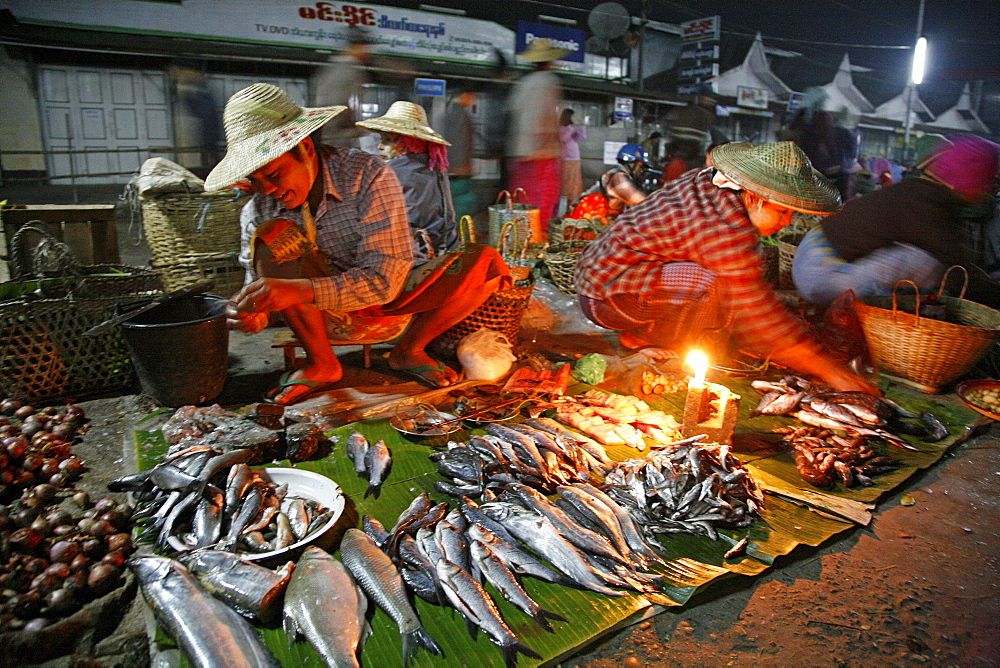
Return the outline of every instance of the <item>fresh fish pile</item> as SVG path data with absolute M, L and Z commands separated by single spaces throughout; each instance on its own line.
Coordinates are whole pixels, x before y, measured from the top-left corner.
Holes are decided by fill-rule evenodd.
M 627 445 L 641 451 L 646 447 L 646 436 L 656 443 L 653 447 L 665 447 L 681 438 L 679 425 L 673 417 L 661 411 L 652 409 L 642 400 L 632 396 L 608 393 L 592 389 L 580 395 L 563 397 L 556 403 L 556 418 L 561 422 L 575 428 L 608 446 Z
M 752 386 L 763 395 L 751 415 L 790 415 L 811 426 L 822 429 L 835 430 L 877 438 L 909 450 L 918 449 L 895 434 L 900 433 L 915 436 L 929 442 L 939 441 L 948 435 L 948 429 L 928 411 L 919 416 L 904 409 L 890 400 L 862 392 L 838 392 L 796 376 L 787 376 L 779 381 L 754 380 Z
M 513 482 L 497 497 L 481 505 L 464 495 L 453 509 L 446 503 L 435 504 L 426 493 L 417 496 L 389 530 L 369 515 L 363 519 L 364 532 L 398 567 L 403 582 L 416 595 L 433 604 L 454 606 L 466 619 L 471 629 L 479 628 L 502 649 L 508 667 L 516 664 L 517 654 L 540 658 L 517 638 L 483 587 L 487 584 L 546 630 L 552 631 L 551 620 L 566 621 L 560 614 L 542 608 L 524 589 L 520 579 L 526 575 L 550 582 L 620 597 L 630 590 L 647 594 L 659 591 L 656 583 L 662 576 L 646 571 L 664 562 L 625 509 L 597 488 L 584 482 L 555 487 L 559 497 L 554 503 L 530 486 Z
M 120 478 L 108 484 L 110 491 L 133 493 L 136 503 L 133 520 L 143 528 L 141 539 L 154 538 L 156 548 L 183 551 L 210 548 L 234 552 L 261 553 L 284 548 L 315 533 L 330 520 L 330 512 L 311 499 L 301 499 L 287 495 L 287 486 L 277 486 L 260 470 L 251 469 L 247 463 L 254 455 L 250 449 L 238 449 L 222 452 L 201 444 L 168 456 L 154 468 Z
M 371 630 L 366 619 L 368 599 L 343 564 L 318 547 L 311 546 L 306 548 L 298 562 L 285 593 L 283 627 L 291 644 L 299 633 L 304 635 L 328 665 L 340 668 L 358 668 L 357 654 Z
M 361 432 L 353 431 L 347 440 L 347 456 L 354 463 L 355 471 L 362 479 L 368 480 L 369 485 L 364 495 L 365 499 L 371 494 L 377 499 L 381 492 L 381 486 L 388 475 L 392 464 L 391 453 L 382 439 L 371 445 Z
M 223 452 L 239 449 L 251 451 L 250 465 L 286 459 L 298 462 L 321 458 L 329 453 L 330 445 L 323 435 L 321 428 L 313 423 L 288 421 L 278 416 L 256 416 L 259 420 L 277 428 L 272 429 L 242 415 L 225 410 L 216 404 L 208 407 L 185 406 L 178 409 L 160 429 L 170 447 L 166 453 L 170 456 L 196 446 L 207 446 Z
M 749 525 L 763 503 L 763 494 L 741 463 L 729 453 L 727 446 L 688 443 L 663 451 L 650 453 L 644 458 L 618 462 L 605 480 L 608 495 L 624 506 L 643 528 L 652 533 L 685 532 L 704 535 L 717 540 L 716 526 L 741 527 Z
M 189 571 L 180 562 L 162 557 L 144 555 L 134 557 L 126 563 L 137 579 L 144 596 L 162 629 L 173 638 L 192 665 L 207 668 L 219 666 L 252 666 L 268 667 L 277 665 L 277 661 L 261 643 L 256 632 L 245 619 L 227 606 L 199 589 Z
M 202 589 L 247 618 L 260 620 L 264 625 L 273 626 L 280 618 L 284 594 L 295 566 L 290 560 L 276 571 L 241 559 L 229 552 L 210 550 L 201 550 L 185 554 L 180 560 L 196 579 Z
M 902 464 L 899 460 L 879 453 L 868 444 L 869 437 L 862 435 L 841 436 L 829 430 L 815 427 L 784 427 L 771 430 L 783 435 L 783 441 L 791 446 L 797 469 L 804 480 L 817 487 L 829 488 L 839 481 L 846 487 L 873 485 L 871 477 L 897 469 Z
M 557 486 L 577 481 L 601 480 L 612 463 L 602 445 L 566 429 L 556 421 L 545 418 L 535 418 L 522 423 L 486 424 L 486 436 L 472 435 L 467 443 L 449 442 L 447 450 L 429 455 L 438 471 L 448 482 L 436 481 L 435 488 L 440 492 L 453 496 L 479 497 L 487 490 L 498 490 L 513 482 L 522 482 L 550 494 Z

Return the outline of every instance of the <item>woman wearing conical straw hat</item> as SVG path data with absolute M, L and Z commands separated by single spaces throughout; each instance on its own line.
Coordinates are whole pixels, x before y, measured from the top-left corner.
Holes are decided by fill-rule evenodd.
M 315 133 L 345 108 L 341 106 L 302 108 L 275 85 L 257 83 L 232 95 L 223 114 L 229 152 L 206 178 L 206 191 L 235 186 L 255 193 L 241 213 L 242 242 L 241 259 L 251 281 L 233 297 L 227 315 L 231 327 L 253 334 L 266 327 L 271 314 L 280 312 L 306 351 L 305 366 L 285 376 L 268 397 L 274 402 L 287 405 L 341 381 L 343 370 L 330 342 L 384 342 L 399 336 L 388 357 L 389 368 L 404 372 L 431 386 L 447 386 L 459 379 L 456 371 L 432 359 L 424 349 L 432 340 L 475 310 L 495 291 L 513 285 L 508 269 L 495 249 L 480 246 L 477 253 L 449 253 L 413 271 L 411 238 L 404 197 L 396 176 L 382 159 L 359 150 L 321 145 L 314 140 Z
M 654 355 L 661 357 L 691 346 L 705 345 L 716 348 L 716 359 L 726 351 L 729 338 L 734 337 L 740 347 L 819 379 L 839 391 L 857 390 L 878 393 L 876 387 L 827 353 L 780 301 L 764 277 L 763 259 L 758 249 L 759 236 L 769 236 L 789 224 L 793 211 L 828 215 L 840 207 L 838 190 L 813 170 L 806 155 L 791 142 L 756 145 L 735 143 L 718 146 L 709 156 L 713 166 L 687 172 L 620 215 L 609 229 L 584 251 L 576 266 L 575 285 L 584 315 L 601 326 L 619 331 L 620 344 L 626 348 L 655 348 Z
M 450 143 L 428 125 L 425 109 L 421 106 L 408 101 L 395 101 L 384 116 L 355 123 L 360 127 L 380 134 L 379 152 L 395 173 L 403 190 L 409 219 L 414 238 L 414 266 L 419 265 L 456 248 L 459 241 L 456 216 L 449 181 L 446 175 L 449 167 L 447 149 Z

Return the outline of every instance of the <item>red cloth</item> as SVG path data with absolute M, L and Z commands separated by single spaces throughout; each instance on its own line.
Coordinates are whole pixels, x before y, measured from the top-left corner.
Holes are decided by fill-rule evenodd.
M 739 195 L 731 190 L 719 188 L 712 183 L 714 168 L 691 171 L 652 194 L 643 202 L 626 210 L 604 234 L 588 246 L 576 266 L 575 286 L 579 294 L 592 299 L 604 300 L 615 294 L 649 295 L 661 290 L 661 269 L 664 263 L 694 262 L 718 276 L 721 303 L 732 313 L 734 334 L 744 347 L 764 351 L 789 347 L 810 339 L 804 327 L 779 301 L 764 276 L 764 260 L 759 248 L 758 237 Z
M 510 185 L 508 189 L 512 193 L 519 188 L 523 189 L 526 194 L 526 203 L 539 208 L 543 231 L 547 231 L 548 221 L 555 216 L 561 189 L 560 157 L 546 159 L 527 160 L 513 159 L 510 165 Z

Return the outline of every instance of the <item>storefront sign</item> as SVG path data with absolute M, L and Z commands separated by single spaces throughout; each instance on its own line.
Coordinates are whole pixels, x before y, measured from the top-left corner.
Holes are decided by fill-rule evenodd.
M 445 97 L 446 85 L 445 80 L 437 79 L 417 78 L 414 82 L 414 94 L 437 97 Z
M 616 97 L 615 102 L 614 118 L 617 120 L 631 120 L 633 117 L 633 99 L 630 98 Z
M 478 62 L 493 61 L 495 47 L 509 58 L 513 58 L 514 32 L 500 25 L 487 21 L 378 5 L 300 0 L 272 0 L 250 4 L 242 0 L 185 0 L 182 4 L 128 0 L 45 0 L 6 0 L 3 4 L 20 22 L 56 26 L 224 40 L 319 49 L 341 50 L 346 47 L 349 26 L 360 26 L 367 29 L 375 43 L 374 50 L 401 55 L 456 61 Z M 583 61 L 582 43 L 578 53 Z
M 681 32 L 681 42 L 686 43 L 708 40 L 719 40 L 721 29 L 721 17 L 717 15 L 715 16 L 684 22 L 680 24 Z
M 803 93 L 797 92 L 792 92 L 789 98 L 786 109 L 789 112 L 793 112 L 797 110 L 801 105 L 803 97 Z
M 706 78 L 716 76 L 718 76 L 718 64 L 716 63 L 715 63 L 693 67 L 681 68 L 679 71 L 679 75 L 680 79 Z
M 765 89 L 742 86 L 738 86 L 737 91 L 737 105 L 747 107 L 761 109 L 768 109 L 769 90 Z
M 586 35 L 583 31 L 553 25 L 524 21 L 518 21 L 515 42 L 515 49 L 519 54 L 533 41 L 540 38 L 548 39 L 555 47 L 566 49 L 570 52 L 562 57 L 560 61 L 584 63 L 584 47 Z
M 709 94 L 713 93 L 712 85 L 708 82 L 703 82 L 699 83 L 689 84 L 678 86 L 678 94 L 682 96 L 693 95 L 701 93 Z

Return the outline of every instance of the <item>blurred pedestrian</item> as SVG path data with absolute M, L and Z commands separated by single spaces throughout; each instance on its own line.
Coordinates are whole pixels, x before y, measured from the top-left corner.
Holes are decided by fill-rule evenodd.
M 666 148 L 669 159 L 663 170 L 663 183 L 674 180 L 687 171 L 704 166 L 706 150 L 711 140 L 715 116 L 715 98 L 706 94 L 699 94 L 683 107 L 679 108 L 668 117 L 670 124 L 670 142 Z
M 582 195 L 582 175 L 579 142 L 586 140 L 587 134 L 585 126 L 573 123 L 574 110 L 570 108 L 564 108 L 560 117 L 559 139 L 562 145 L 562 187 L 561 194 L 565 199 L 567 206 L 576 201 Z
M 457 216 L 474 215 L 476 211 L 475 193 L 472 186 L 472 178 L 474 174 L 473 154 L 475 142 L 475 127 L 471 111 L 477 100 L 476 93 L 468 89 L 462 89 L 449 103 L 445 111 L 442 136 L 451 144 L 447 147 L 448 175 L 454 207 Z
M 356 123 L 360 127 L 379 133 L 381 138 L 379 149 L 382 158 L 386 160 L 395 173 L 403 191 L 414 244 L 414 266 L 418 266 L 457 247 L 459 242 L 455 212 L 449 180 L 446 175 L 448 168 L 448 142 L 428 125 L 425 108 L 409 101 L 396 101 L 390 106 L 385 115 Z
M 508 190 L 524 189 L 528 203 L 540 209 L 542 232 L 546 231 L 548 222 L 556 213 L 561 184 L 560 177 L 561 146 L 559 140 L 559 109 L 562 103 L 561 85 L 557 76 L 551 70 L 551 63 L 567 54 L 568 50 L 553 46 L 547 38 L 533 40 L 520 55 L 525 60 L 535 65 L 535 70 L 519 79 L 512 90 L 508 101 L 509 119 L 507 150 L 508 168 Z
M 191 171 L 203 179 L 220 158 L 219 144 L 223 137 L 221 114 L 202 73 L 193 67 L 186 65 L 179 65 L 171 68 L 171 74 L 175 82 L 178 99 L 186 117 L 185 132 L 179 132 L 178 140 L 181 146 L 197 146 L 199 150 L 197 161 L 199 165 L 191 167 Z

